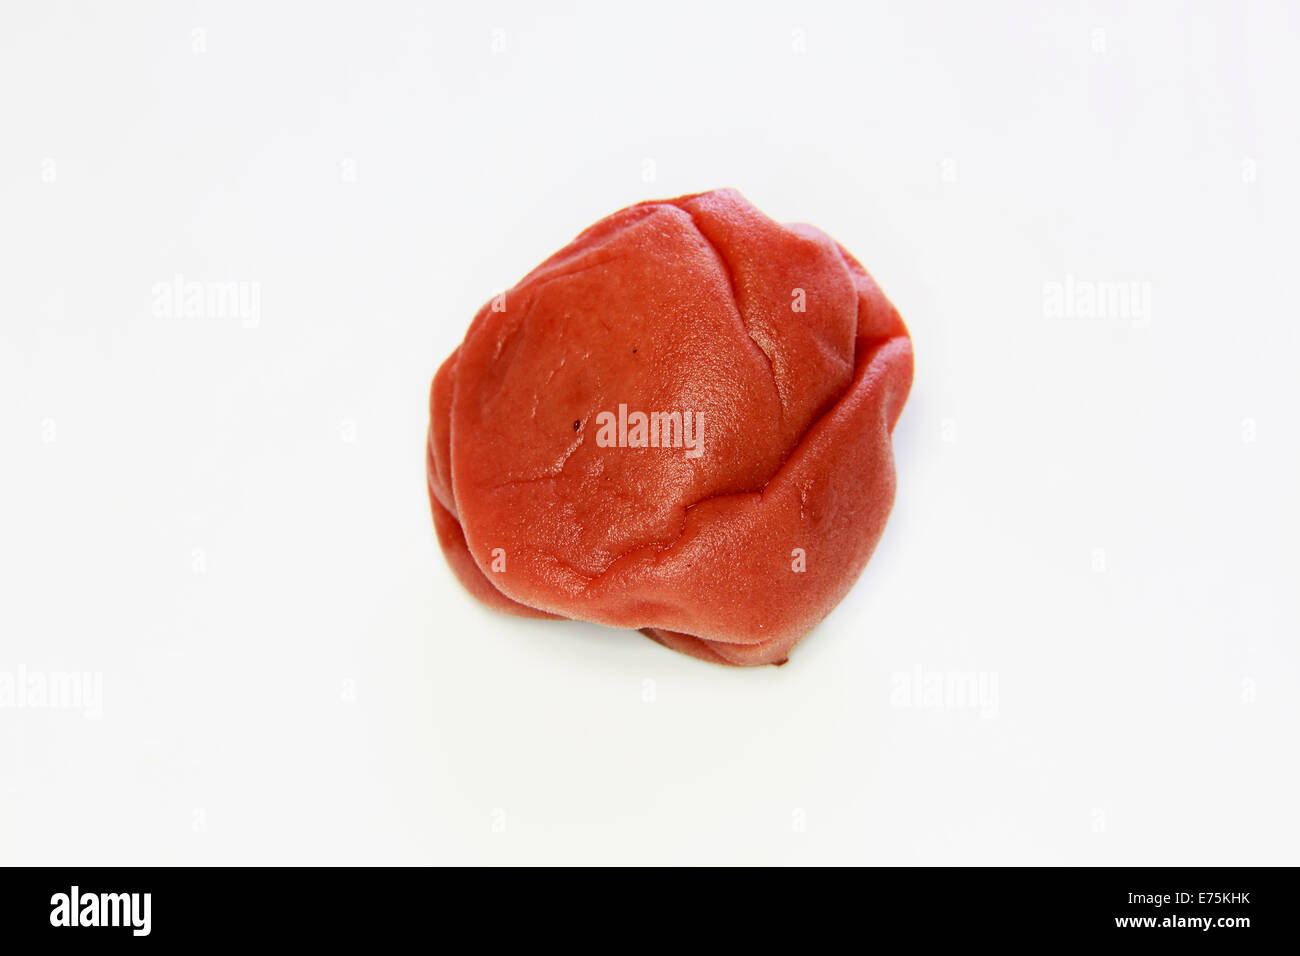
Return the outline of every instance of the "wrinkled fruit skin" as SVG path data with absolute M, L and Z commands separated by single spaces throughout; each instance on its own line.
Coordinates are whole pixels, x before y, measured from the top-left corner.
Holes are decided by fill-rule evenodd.
M 524 616 L 569 618 L 640 630 L 668 648 L 731 665 L 775 664 L 844 597 L 867 563 L 884 529 L 896 490 L 891 435 L 913 379 L 911 340 L 899 315 L 861 265 L 834 241 L 813 227 L 774 223 L 734 191 L 723 190 L 628 207 L 598 222 L 477 314 L 461 345 L 442 365 L 432 382 L 427 478 L 436 530 L 447 561 L 468 591 L 493 608 Z M 691 411 L 702 420 L 702 454 L 689 458 L 681 447 L 601 446 L 599 413 L 616 414 L 620 404 L 633 411 Z

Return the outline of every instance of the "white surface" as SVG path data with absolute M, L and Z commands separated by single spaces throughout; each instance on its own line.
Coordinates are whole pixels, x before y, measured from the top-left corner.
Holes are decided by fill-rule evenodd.
M 0 672 L 100 674 L 103 710 L 0 707 L 0 861 L 19 863 L 448 862 L 1297 863 L 1298 403 L 1295 268 L 1300 148 L 1294 114 L 1300 13 L 1284 4 L 1097 4 L 1054 13 L 1036 4 L 744 5 L 727 14 L 696 4 L 436 5 L 48 5 L 28 2 L 0 12 L 0 448 Z M 858 587 L 783 669 L 728 670 L 675 655 L 632 633 L 503 617 L 478 606 L 454 581 L 434 543 L 423 478 L 427 383 L 480 304 L 596 219 L 630 202 L 732 184 L 778 220 L 815 222 L 857 254 L 900 308 L 915 335 L 917 382 L 896 434 L 900 496 L 884 541 Z M 184 280 L 256 283 L 258 319 L 156 315 L 154 286 Z M 1136 283 L 1151 296 L 1147 315 L 1054 318 L 1047 298 L 1066 283 Z M 915 671 L 984 678 L 983 705 L 904 706 Z

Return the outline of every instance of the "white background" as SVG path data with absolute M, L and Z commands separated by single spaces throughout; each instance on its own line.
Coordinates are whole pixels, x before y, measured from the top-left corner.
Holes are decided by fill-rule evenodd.
M 1297 520 L 1296 260 L 1300 9 L 1280 3 L 1018 4 L 565 4 L 46 4 L 4 3 L 0 48 L 0 673 L 100 675 L 102 709 L 0 707 L 0 862 L 51 864 L 417 862 L 1299 863 Z M 776 220 L 814 222 L 856 253 L 900 308 L 916 340 L 916 386 L 896 432 L 900 496 L 881 547 L 852 593 L 781 669 L 730 670 L 676 655 L 631 632 L 510 618 L 483 609 L 457 585 L 436 547 L 425 494 L 424 453 L 428 382 L 479 306 L 596 219 L 634 201 L 732 185 Z M 159 315 L 154 287 L 177 276 L 198 283 L 244 282 L 260 296 L 256 316 Z M 1076 290 L 1132 283 L 1150 297 L 1146 314 L 1058 315 L 1049 301 L 1068 280 Z M 982 679 L 984 699 L 908 697 L 913 681 Z

